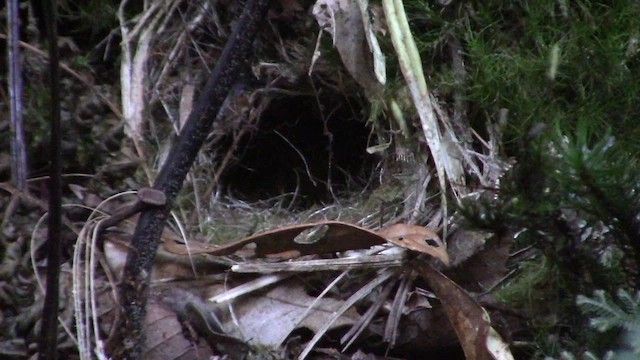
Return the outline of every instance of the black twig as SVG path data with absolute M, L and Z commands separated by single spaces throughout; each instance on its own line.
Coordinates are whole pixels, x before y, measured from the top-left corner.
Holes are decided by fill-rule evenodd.
M 48 16 L 46 22 L 48 32 L 49 60 L 50 114 L 51 119 L 50 132 L 50 144 L 49 148 L 50 158 L 48 233 L 46 251 L 47 255 L 46 292 L 43 310 L 43 317 L 39 347 L 39 359 L 57 359 L 57 341 L 60 263 L 61 259 L 61 238 L 62 216 L 61 196 L 62 189 L 61 162 L 61 131 L 59 81 L 59 61 L 57 45 L 57 12 L 55 0 L 44 1 L 44 7 Z
M 143 355 L 145 310 L 149 289 L 149 277 L 162 231 L 165 225 L 170 209 L 199 150 L 209 134 L 213 121 L 235 81 L 246 67 L 253 43 L 261 22 L 266 16 L 269 0 L 248 0 L 242 13 L 195 107 L 192 111 L 157 178 L 153 188 L 166 193 L 166 204 L 153 207 L 142 212 L 132 239 L 131 248 L 128 254 L 120 288 L 122 311 L 121 324 L 117 325 L 119 329 L 109 343 L 108 350 L 111 356 L 118 359 L 141 359 Z

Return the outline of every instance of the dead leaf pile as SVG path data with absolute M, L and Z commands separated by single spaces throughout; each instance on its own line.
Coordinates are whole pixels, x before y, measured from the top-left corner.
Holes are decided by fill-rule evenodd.
M 324 351 L 333 338 L 339 345 L 337 351 L 375 352 L 375 347 L 367 344 L 367 336 L 380 335 L 392 346 L 410 345 L 423 332 L 441 332 L 449 342 L 456 335 L 467 359 L 511 359 L 508 347 L 493 328 L 487 312 L 463 289 L 436 269 L 444 269 L 450 262 L 447 246 L 434 231 L 418 225 L 398 224 L 374 231 L 340 221 L 323 221 L 287 226 L 256 234 L 219 247 L 195 241 L 184 241 L 166 230 L 153 276 L 157 284 L 148 307 L 147 324 L 148 329 L 147 357 L 157 359 L 184 358 L 204 358 L 213 354 L 224 354 L 234 359 L 266 351 L 267 357 L 298 356 L 303 359 L 314 352 Z M 105 234 L 105 256 L 112 272 L 119 274 L 127 249 L 127 240 L 114 229 Z M 113 299 L 101 296 L 102 305 L 113 310 L 116 303 Z M 425 320 L 424 314 L 438 314 L 439 320 Z M 102 320 L 106 332 L 110 332 L 109 321 Z M 426 284 L 432 291 L 425 290 L 419 284 Z

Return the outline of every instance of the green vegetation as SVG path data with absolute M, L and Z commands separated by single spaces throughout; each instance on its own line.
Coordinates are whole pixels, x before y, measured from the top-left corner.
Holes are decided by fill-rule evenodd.
M 528 352 L 532 356 L 559 356 L 564 349 L 581 355 L 587 348 L 600 355 L 616 346 L 615 336 L 598 336 L 585 325 L 589 321 L 574 302 L 577 296 L 599 289 L 612 294 L 621 289 L 637 289 L 640 246 L 638 215 L 640 182 L 635 168 L 640 152 L 640 128 L 636 124 L 640 116 L 640 70 L 638 40 L 640 25 L 640 2 L 499 1 L 455 2 L 445 7 L 426 1 L 411 1 L 406 4 L 414 35 L 419 43 L 425 68 L 431 77 L 430 86 L 451 104 L 460 99 L 466 104 L 468 122 L 482 135 L 488 123 L 499 123 L 503 132 L 503 155 L 515 159 L 515 165 L 502 179 L 494 199 L 477 202 L 465 202 L 461 210 L 470 226 L 490 230 L 499 236 L 516 235 L 516 249 L 530 247 L 526 260 L 517 260 L 518 275 L 502 289 L 500 296 L 515 306 L 529 311 L 536 347 Z M 460 42 L 465 66 L 463 78 L 457 75 L 451 53 L 452 38 Z
M 640 84 L 637 79 L 639 62 L 638 43 L 640 20 L 637 16 L 640 6 L 637 2 L 622 1 L 605 4 L 598 2 L 537 1 L 489 1 L 457 2 L 445 8 L 422 1 L 407 2 L 407 11 L 412 20 L 412 31 L 420 43 L 426 68 L 434 78 L 433 85 L 445 94 L 459 86 L 470 106 L 470 117 L 473 123 L 481 125 L 503 108 L 510 110 L 507 135 L 511 141 L 521 138 L 533 124 L 540 122 L 549 123 L 576 124 L 578 120 L 613 128 L 616 135 L 625 133 L 625 141 L 634 142 L 634 153 L 638 152 L 637 137 L 639 130 L 634 126 L 640 110 L 635 101 L 640 93 Z M 448 48 L 451 38 L 456 38 L 462 43 L 468 78 L 463 84 L 454 82 Z

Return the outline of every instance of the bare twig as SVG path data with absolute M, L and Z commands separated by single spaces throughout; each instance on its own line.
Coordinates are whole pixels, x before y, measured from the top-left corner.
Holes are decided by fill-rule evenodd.
M 154 183 L 154 188 L 165 193 L 167 201 L 165 205 L 154 207 L 142 213 L 134 233 L 123 274 L 120 290 L 123 311 L 120 326 L 121 330 L 115 334 L 116 338 L 111 340 L 108 346 L 110 355 L 115 358 L 141 359 L 143 355 L 145 310 L 149 288 L 149 278 L 162 232 L 168 217 L 171 207 L 184 180 L 211 128 L 211 119 L 215 118 L 231 87 L 245 67 L 252 45 L 260 24 L 266 16 L 269 0 L 251 0 L 246 3 L 245 8 L 234 29 L 217 64 L 202 93 L 195 108 L 191 113 Z
M 47 24 L 49 48 L 49 84 L 51 100 L 50 109 L 51 126 L 50 131 L 50 143 L 49 152 L 50 156 L 49 207 L 47 242 L 47 282 L 39 347 L 39 359 L 56 359 L 58 342 L 57 331 L 59 307 L 59 281 L 61 256 L 62 210 L 62 186 L 61 165 L 62 161 L 61 148 L 62 133 L 60 116 L 59 67 L 57 41 L 57 10 L 55 0 L 45 1 L 45 8 L 47 15 Z

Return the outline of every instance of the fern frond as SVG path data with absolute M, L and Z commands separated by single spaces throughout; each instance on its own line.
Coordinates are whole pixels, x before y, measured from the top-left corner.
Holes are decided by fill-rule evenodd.
M 595 290 L 593 299 L 579 294 L 577 298 L 577 303 L 585 313 L 595 316 L 590 319 L 590 325 L 599 331 L 603 332 L 622 325 L 627 314 L 610 299 L 603 290 Z
M 620 304 L 623 310 L 628 313 L 636 316 L 640 318 L 640 291 L 635 294 L 635 297 L 624 289 L 620 289 L 617 291 L 617 295 Z
M 618 298 L 618 303 L 610 298 L 604 290 L 595 290 L 592 298 L 581 295 L 577 297 L 577 304 L 582 310 L 586 314 L 594 316 L 590 320 L 590 325 L 599 331 L 602 332 L 615 328 L 622 328 L 628 330 L 635 330 L 640 328 L 640 291 L 634 297 L 622 288 L 617 292 Z M 617 304 L 621 303 L 622 307 Z

